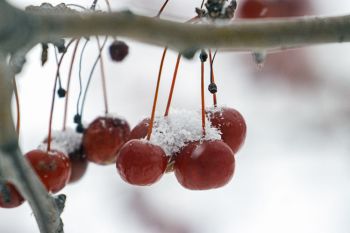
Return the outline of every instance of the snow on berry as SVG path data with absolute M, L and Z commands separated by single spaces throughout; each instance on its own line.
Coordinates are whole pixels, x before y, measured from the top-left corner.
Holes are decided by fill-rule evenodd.
M 166 155 L 170 156 L 180 151 L 181 147 L 182 148 L 190 142 L 202 140 L 210 141 L 215 140 L 221 140 L 221 132 L 216 128 L 212 127 L 210 121 L 206 120 L 206 134 L 204 138 L 203 137 L 202 127 L 201 122 L 201 110 L 171 109 L 170 113 L 167 117 L 161 116 L 157 116 L 155 119 L 151 137 L 150 142 L 163 148 L 166 154 Z
M 61 151 L 68 155 L 69 154 L 79 150 L 81 148 L 82 140 L 82 134 L 77 133 L 76 131 L 70 128 L 68 128 L 64 131 L 53 131 L 52 134 L 51 149 Z M 38 149 L 44 150 L 45 151 L 47 147 L 47 139 L 45 139 L 45 141 L 38 146 Z

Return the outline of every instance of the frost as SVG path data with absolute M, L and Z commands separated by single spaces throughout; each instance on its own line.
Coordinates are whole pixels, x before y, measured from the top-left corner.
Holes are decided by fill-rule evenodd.
M 206 134 L 204 138 L 202 136 L 201 110 L 196 111 L 192 110 L 180 110 L 172 109 L 168 117 L 158 116 L 155 119 L 154 126 L 152 132 L 151 138 L 150 142 L 161 147 L 162 147 L 165 152 L 168 156 L 172 155 L 178 152 L 179 150 L 190 142 L 194 141 L 205 140 L 221 140 L 221 132 L 216 128 L 212 127 L 210 121 L 206 120 Z
M 69 154 L 74 152 L 80 149 L 82 141 L 82 134 L 77 133 L 75 130 L 68 128 L 64 131 L 53 131 L 52 134 L 51 148 L 54 150 L 57 150 L 62 152 L 68 155 Z M 39 145 L 38 149 L 46 150 L 47 146 L 47 142 L 44 142 Z

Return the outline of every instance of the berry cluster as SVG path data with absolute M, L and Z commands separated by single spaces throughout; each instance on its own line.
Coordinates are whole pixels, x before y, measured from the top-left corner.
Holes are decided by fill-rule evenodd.
M 201 111 L 173 111 L 169 116 L 169 111 L 178 69 L 182 54 L 178 55 L 167 106 L 164 116 L 155 116 L 155 112 L 163 64 L 167 51 L 166 47 L 162 56 L 151 117 L 143 120 L 131 130 L 127 121 L 122 118 L 110 115 L 108 110 L 106 84 L 102 57 L 101 53 L 107 41 L 107 36 L 103 43 L 96 37 L 99 53 L 90 74 L 83 97 L 81 102 L 82 88 L 77 102 L 77 111 L 73 120 L 77 125 L 75 131 L 66 127 L 66 121 L 69 89 L 76 52 L 80 43 L 84 38 L 72 39 L 66 46 L 64 40 L 59 43 L 53 43 L 55 47 L 62 55 L 58 62 L 54 85 L 48 136 L 37 149 L 28 152 L 24 155 L 49 193 L 56 193 L 63 189 L 67 184 L 78 181 L 85 174 L 89 161 L 101 165 L 115 164 L 118 172 L 123 180 L 128 183 L 142 186 L 154 184 L 167 172 L 174 172 L 178 181 L 183 187 L 193 190 L 203 190 L 221 187 L 229 182 L 233 176 L 235 165 L 235 155 L 244 142 L 246 134 L 246 125 L 243 117 L 237 110 L 230 108 L 217 106 L 216 94 L 218 90 L 214 78 L 213 64 L 216 53 L 212 57 L 211 48 L 207 51 L 203 49 L 200 54 L 201 70 Z M 85 127 L 82 122 L 85 99 L 94 69 L 99 61 L 101 73 L 105 106 L 105 115 L 97 118 Z M 198 16 L 188 22 L 195 23 L 195 19 L 208 18 L 232 18 L 236 7 L 236 1 L 232 0 L 229 4 L 226 0 L 208 0 L 205 5 L 206 9 L 197 9 Z M 12 184 L 7 181 L 0 181 L 0 207 L 9 208 L 18 206 L 25 200 Z M 62 131 L 51 131 L 56 92 L 60 98 L 65 98 L 64 122 Z M 129 47 L 123 42 L 115 38 L 109 48 L 109 55 L 113 61 L 120 62 L 128 55 Z M 67 88 L 63 89 L 59 70 L 65 55 L 70 46 L 75 42 L 67 83 Z M 210 65 L 210 82 L 208 89 L 213 96 L 214 106 L 210 108 L 205 108 L 204 97 L 204 63 L 209 59 Z M 80 89 L 82 86 L 81 67 L 84 50 L 89 41 L 87 38 L 81 51 L 79 73 Z M 43 44 L 42 65 L 46 63 L 48 56 L 48 44 Z M 158 18 L 168 1 L 166 1 L 157 15 Z M 19 134 L 19 117 L 17 121 L 17 131 Z M 94 4 L 91 10 L 96 9 Z M 17 111 L 19 116 L 19 107 Z

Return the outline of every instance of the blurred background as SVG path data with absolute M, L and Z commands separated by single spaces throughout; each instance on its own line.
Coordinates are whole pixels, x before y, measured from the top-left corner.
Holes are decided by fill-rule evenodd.
M 327 233 L 331 232 L 346 233 L 350 231 L 350 118 L 350 71 L 349 64 L 350 44 L 321 45 L 269 54 L 261 68 L 255 64 L 250 53 L 238 53 L 219 51 L 215 59 L 214 68 L 218 89 L 218 104 L 237 108 L 245 118 L 248 130 L 245 144 L 236 156 L 236 170 L 233 180 L 221 189 L 206 191 L 189 191 L 180 186 L 173 174 L 165 174 L 158 183 L 149 187 L 134 187 L 123 182 L 117 173 L 114 165 L 104 166 L 90 164 L 86 175 L 78 182 L 68 186 L 63 191 L 68 197 L 63 217 L 66 233 L 124 232 L 131 233 L 254 233 L 258 232 L 265 233 Z M 150 115 L 162 48 L 126 40 L 130 48 L 130 54 L 121 64 L 110 61 L 107 48 L 103 52 L 106 68 L 109 100 L 111 112 L 124 116 L 132 127 L 145 117 Z M 37 45 L 28 55 L 24 70 L 17 78 L 21 103 L 22 122 L 20 145 L 24 153 L 37 147 L 47 134 L 50 106 L 56 66 L 53 47 L 50 47 L 49 62 L 42 68 L 40 63 L 41 47 Z M 349 13 L 350 2 L 346 0 L 275 0 L 263 1 L 263 12 L 260 4 L 248 8 L 249 0 L 240 0 L 238 4 L 237 18 L 298 16 L 309 15 L 341 15 Z M 198 109 L 200 105 L 200 64 L 196 54 L 196 59 L 183 61 L 180 67 L 172 108 Z M 15 209 L 0 209 L 0 233 L 37 233 L 38 229 L 33 215 L 27 203 Z M 84 121 L 88 123 L 104 112 L 99 69 L 97 67 L 87 98 Z M 161 17 L 179 21 L 184 21 L 194 16 L 194 8 L 200 6 L 202 0 L 171 0 Z M 159 0 L 110 0 L 114 10 L 129 9 L 135 12 L 151 16 L 156 14 L 163 2 Z M 171 50 L 167 56 L 161 85 L 158 112 L 163 114 L 177 54 Z M 92 39 L 87 47 L 82 63 L 82 71 L 84 86 L 97 53 L 97 44 Z M 69 125 L 74 127 L 72 120 L 75 113 L 75 104 L 79 90 L 78 79 L 78 70 L 74 68 L 69 110 Z M 53 129 L 62 129 L 64 99 L 56 99 Z M 40 5 L 42 1 L 12 0 L 13 4 L 22 8 L 30 4 Z M 65 87 L 68 74 L 69 59 L 65 59 L 61 71 L 62 81 Z M 69 2 L 89 7 L 92 1 L 73 1 Z M 98 9 L 106 9 L 104 1 L 99 0 Z M 206 102 L 210 107 L 212 99 L 208 92 Z M 55 5 L 61 1 L 49 1 Z M 205 72 L 209 75 L 209 66 Z

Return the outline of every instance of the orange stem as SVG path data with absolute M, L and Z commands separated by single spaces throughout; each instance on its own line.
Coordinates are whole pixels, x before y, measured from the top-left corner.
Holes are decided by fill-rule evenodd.
M 214 83 L 215 84 L 214 72 L 213 69 L 213 61 L 211 49 L 209 49 L 209 59 L 210 63 L 211 77 L 211 83 Z M 217 97 L 215 92 L 213 95 L 213 103 L 214 107 L 217 107 Z
M 150 122 L 148 129 L 147 140 L 150 140 L 153 126 L 155 115 L 156 106 L 158 97 L 160 83 L 161 77 L 162 72 L 165 58 L 167 51 L 168 48 L 166 47 L 165 46 L 161 60 L 158 76 L 156 88 L 153 104 L 151 117 Z
M 170 0 L 166 0 L 160 9 L 156 16 L 156 18 L 159 18 L 165 8 L 169 1 Z
M 176 81 L 178 70 L 181 58 L 181 54 L 179 52 L 177 59 L 174 71 L 171 87 L 169 94 L 168 100 L 165 113 L 164 115 L 165 117 L 168 116 L 171 103 L 174 89 Z
M 65 101 L 64 114 L 63 127 L 63 131 L 67 130 L 66 129 L 66 125 L 67 119 L 68 108 L 69 94 L 71 80 L 72 74 L 73 66 L 75 59 L 77 50 L 80 40 L 79 38 L 76 42 L 72 56 L 72 57 L 69 70 L 67 85 L 66 96 Z

